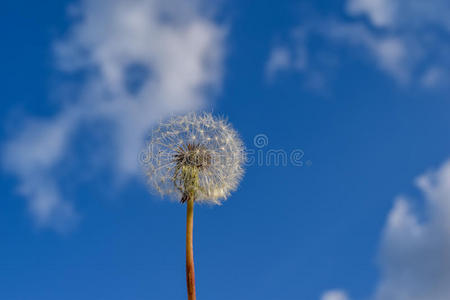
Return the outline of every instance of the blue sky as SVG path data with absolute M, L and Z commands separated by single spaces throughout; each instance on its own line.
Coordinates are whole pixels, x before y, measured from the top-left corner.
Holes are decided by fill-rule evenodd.
M 302 149 L 304 166 L 249 165 L 239 189 L 221 206 L 195 206 L 195 247 L 197 290 L 199 299 L 446 300 L 450 291 L 450 150 L 449 95 L 450 39 L 449 4 L 443 0 L 412 4 L 405 0 L 289 1 L 262 1 L 196 2 L 135 0 L 126 2 L 121 0 L 101 1 L 86 0 L 37 3 L 30 1 L 6 1 L 1 12 L 1 116 L 0 299 L 14 300 L 91 299 L 183 299 L 185 295 L 184 253 L 185 207 L 149 193 L 136 160 L 147 132 L 159 121 L 171 115 L 204 110 L 227 116 L 250 150 L 255 150 L 254 137 L 263 133 L 269 142 L 261 151 Z

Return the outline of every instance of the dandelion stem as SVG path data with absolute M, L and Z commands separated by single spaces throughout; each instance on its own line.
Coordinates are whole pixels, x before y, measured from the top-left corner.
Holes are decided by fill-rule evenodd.
M 196 300 L 195 283 L 194 261 L 193 250 L 193 217 L 194 201 L 194 197 L 191 193 L 189 196 L 188 194 L 187 205 L 186 240 L 186 272 L 187 286 L 188 300 Z

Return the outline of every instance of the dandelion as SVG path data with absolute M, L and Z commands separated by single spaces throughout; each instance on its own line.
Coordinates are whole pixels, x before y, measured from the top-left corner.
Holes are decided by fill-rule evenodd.
M 197 114 L 191 113 L 184 116 L 175 117 L 166 122 L 161 123 L 157 128 L 153 130 L 149 141 L 144 152 L 143 160 L 150 185 L 162 195 L 174 197 L 182 203 L 187 203 L 186 257 L 186 269 L 188 296 L 189 300 L 195 300 L 195 282 L 192 239 L 193 231 L 193 208 L 195 202 L 219 204 L 224 200 L 236 189 L 243 174 L 244 152 L 243 144 L 236 131 L 224 119 L 216 118 L 208 113 Z

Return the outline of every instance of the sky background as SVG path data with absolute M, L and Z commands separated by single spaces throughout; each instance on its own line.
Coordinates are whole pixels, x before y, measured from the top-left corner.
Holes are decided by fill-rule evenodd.
M 185 206 L 150 194 L 138 164 L 139 152 L 151 127 L 171 115 L 203 110 L 227 116 L 250 150 L 303 151 L 303 165 L 249 164 L 240 187 L 222 206 L 196 205 L 194 242 L 198 299 L 339 300 L 449 300 L 450 290 L 450 95 L 450 3 L 445 0 L 415 1 L 400 0 L 292 1 L 161 1 L 157 0 L 63 1 L 3 1 L 0 16 L 2 43 L 0 50 L 1 111 L 0 232 L 0 300 L 103 299 L 185 299 Z M 263 134 L 269 143 L 261 149 L 254 145 L 254 137 Z

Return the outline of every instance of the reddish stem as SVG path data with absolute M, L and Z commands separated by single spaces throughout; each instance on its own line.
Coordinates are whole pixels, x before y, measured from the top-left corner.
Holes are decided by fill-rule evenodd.
M 194 201 L 194 197 L 188 196 L 187 202 L 187 206 L 186 239 L 186 272 L 187 286 L 188 300 L 196 300 L 195 283 L 194 259 L 193 252 L 193 215 Z

